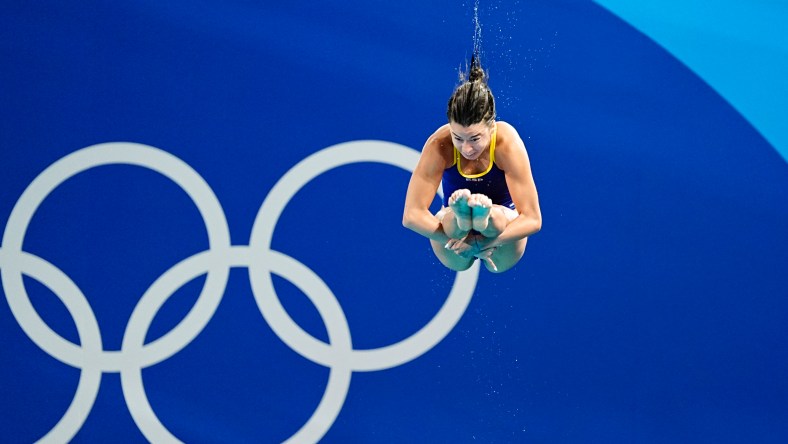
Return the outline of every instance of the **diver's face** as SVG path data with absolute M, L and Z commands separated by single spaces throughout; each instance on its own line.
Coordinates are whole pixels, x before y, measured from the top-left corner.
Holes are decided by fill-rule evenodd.
M 490 145 L 493 126 L 483 122 L 467 126 L 463 126 L 453 121 L 449 123 L 453 143 L 462 156 L 469 160 L 474 160 L 480 157 L 481 155 Z

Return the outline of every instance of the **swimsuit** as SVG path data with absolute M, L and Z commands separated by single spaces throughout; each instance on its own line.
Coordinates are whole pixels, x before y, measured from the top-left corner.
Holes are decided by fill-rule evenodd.
M 512 201 L 506 181 L 504 172 L 495 165 L 495 144 L 497 131 L 494 130 L 491 138 L 490 151 L 490 163 L 486 171 L 479 174 L 468 175 L 462 172 L 460 163 L 462 156 L 455 146 L 453 150 L 454 163 L 444 171 L 442 176 L 443 206 L 448 207 L 448 199 L 457 189 L 468 189 L 473 194 L 483 194 L 490 198 L 494 204 L 514 209 L 515 207 Z

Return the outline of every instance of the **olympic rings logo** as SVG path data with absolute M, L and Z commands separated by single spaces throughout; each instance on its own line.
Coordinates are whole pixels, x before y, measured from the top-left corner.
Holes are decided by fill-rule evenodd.
M 158 148 L 134 143 L 106 143 L 83 148 L 60 159 L 38 175 L 24 191 L 9 216 L 0 247 L 0 278 L 11 312 L 27 336 L 40 348 L 55 359 L 81 370 L 75 396 L 61 419 L 39 442 L 68 442 L 81 429 L 96 400 L 103 373 L 119 373 L 124 397 L 134 422 L 150 443 L 181 443 L 159 420 L 148 400 L 141 370 L 172 357 L 195 339 L 209 322 L 222 299 L 231 267 L 246 267 L 256 303 L 263 317 L 277 336 L 294 351 L 313 362 L 330 369 L 326 389 L 314 413 L 286 442 L 317 442 L 331 428 L 345 401 L 353 372 L 377 371 L 398 366 L 417 358 L 439 343 L 454 327 L 467 308 L 478 280 L 479 266 L 476 262 L 470 270 L 457 274 L 447 299 L 436 315 L 416 333 L 397 343 L 373 349 L 354 349 L 347 320 L 337 299 L 321 278 L 298 260 L 270 249 L 274 229 L 287 203 L 308 181 L 331 169 L 356 162 L 378 162 L 412 171 L 418 160 L 418 151 L 389 142 L 368 140 L 340 143 L 312 154 L 290 169 L 270 190 L 256 216 L 248 245 L 231 245 L 228 225 L 222 208 L 213 191 L 201 176 L 182 160 Z M 128 164 L 156 171 L 179 185 L 194 202 L 204 220 L 209 240 L 209 248 L 177 263 L 160 276 L 140 297 L 125 328 L 120 351 L 104 350 L 97 320 L 86 297 L 73 281 L 55 265 L 21 249 L 29 223 L 44 199 L 67 179 L 89 169 L 112 164 Z M 325 324 L 329 339 L 326 343 L 310 335 L 293 320 L 281 304 L 273 286 L 272 273 L 290 281 L 310 299 Z M 44 285 L 58 297 L 73 318 L 79 338 L 79 345 L 64 338 L 49 327 L 34 309 L 23 283 L 24 274 Z M 208 276 L 193 308 L 173 329 L 151 343 L 145 343 L 147 332 L 160 308 L 181 286 L 204 274 Z

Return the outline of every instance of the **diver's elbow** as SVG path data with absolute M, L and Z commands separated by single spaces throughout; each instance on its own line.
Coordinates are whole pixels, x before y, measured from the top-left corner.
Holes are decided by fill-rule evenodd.
M 402 222 L 402 226 L 405 228 L 412 229 L 413 223 L 413 218 L 411 214 L 407 210 L 403 213 Z
M 537 233 L 541 230 L 542 226 L 542 220 L 541 216 L 539 216 L 534 219 L 534 221 L 533 234 Z
M 525 228 L 527 232 L 527 237 L 537 233 L 541 230 L 542 226 L 542 219 L 540 213 L 535 215 L 528 215 L 526 218 L 527 222 L 524 228 Z

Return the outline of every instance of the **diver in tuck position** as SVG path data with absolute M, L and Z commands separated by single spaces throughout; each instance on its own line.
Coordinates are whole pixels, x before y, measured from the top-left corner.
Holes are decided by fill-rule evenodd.
M 446 267 L 458 271 L 467 270 L 477 258 L 482 259 L 489 271 L 502 272 L 514 266 L 523 257 L 528 237 L 541 229 L 541 215 L 537 193 L 524 143 L 513 126 L 502 121 L 495 121 L 496 115 L 494 97 L 487 84 L 487 74 L 480 65 L 478 55 L 473 55 L 468 74 L 460 73 L 460 84 L 449 99 L 447 113 L 448 123 L 440 127 L 426 141 L 418 163 L 412 174 L 407 191 L 403 219 L 404 226 L 428 238 L 437 257 Z M 428 210 L 440 184 L 444 193 L 443 208 L 434 215 Z

